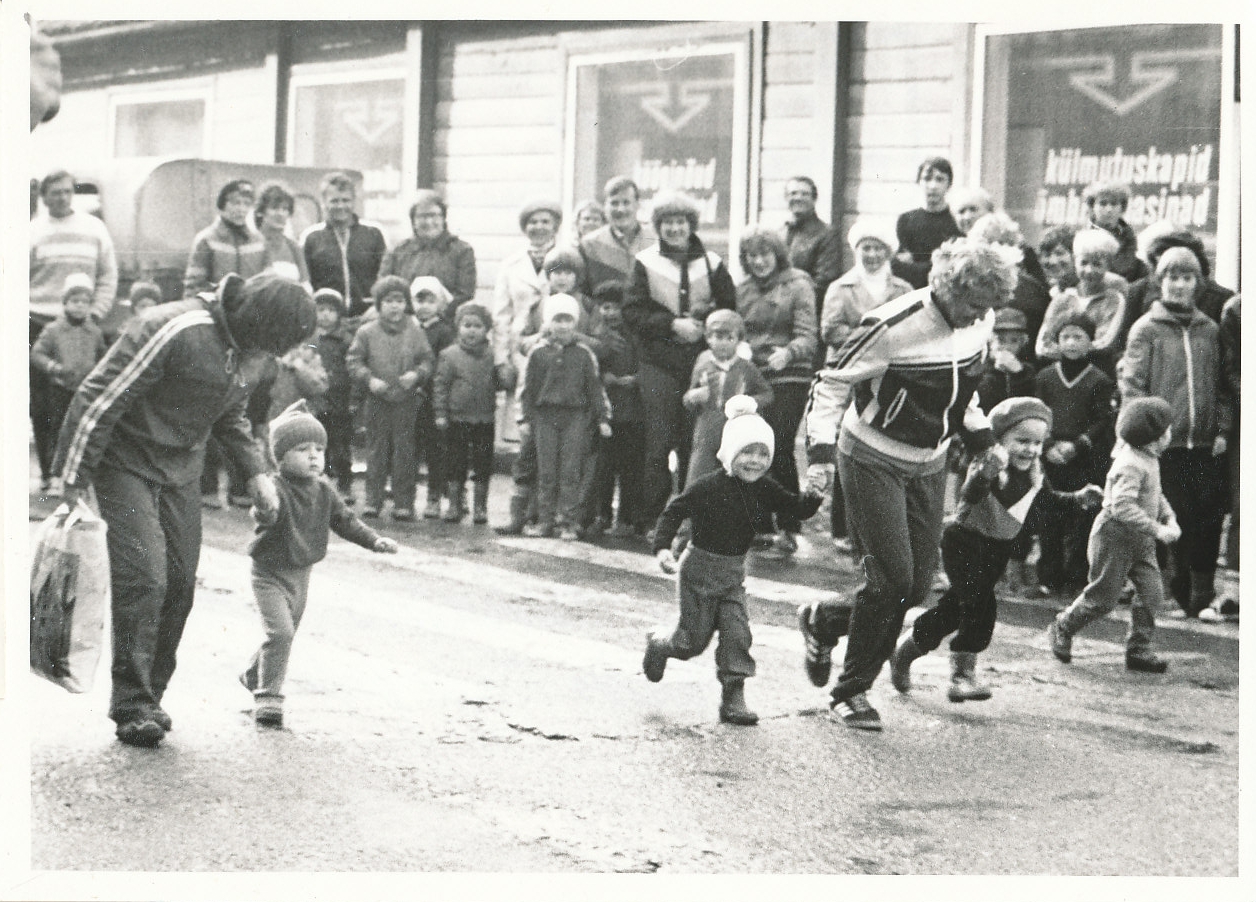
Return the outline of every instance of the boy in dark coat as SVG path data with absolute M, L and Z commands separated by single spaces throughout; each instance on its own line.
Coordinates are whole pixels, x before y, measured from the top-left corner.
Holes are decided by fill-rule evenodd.
M 324 426 L 327 436 L 326 460 L 330 476 L 335 479 L 337 487 L 347 505 L 354 505 L 352 463 L 353 416 L 351 398 L 352 383 L 347 364 L 347 355 L 351 340 L 342 323 L 345 311 L 344 301 L 339 292 L 330 288 L 323 288 L 314 293 L 314 301 L 316 308 L 317 327 L 314 342 L 328 379 L 328 388 L 316 410 L 318 419 Z

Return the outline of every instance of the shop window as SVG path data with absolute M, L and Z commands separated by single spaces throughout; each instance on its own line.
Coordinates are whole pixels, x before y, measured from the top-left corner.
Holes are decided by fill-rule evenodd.
M 699 234 L 708 247 L 724 255 L 746 217 L 746 192 L 748 109 L 745 42 L 713 44 L 673 51 L 652 48 L 622 53 L 571 57 L 569 61 L 568 160 L 568 204 L 600 196 L 604 183 L 614 175 L 629 175 L 641 187 L 641 218 L 648 222 L 653 196 L 666 188 L 682 190 L 695 199 L 701 208 Z
M 980 179 L 1018 222 L 1031 243 L 1053 224 L 1084 224 L 1087 212 L 1081 197 L 1087 185 L 1095 181 L 1120 180 L 1130 185 L 1132 196 L 1125 218 L 1136 232 L 1161 219 L 1199 234 L 1211 250 L 1217 241 L 1221 162 L 1226 146 L 1222 139 L 1223 28 L 1219 25 L 1139 25 L 983 36 L 984 76 L 977 111 L 982 123 Z
M 113 122 L 113 153 L 115 158 L 168 156 L 173 157 L 198 157 L 203 155 L 205 147 L 206 101 L 202 96 L 150 100 L 115 99 Z

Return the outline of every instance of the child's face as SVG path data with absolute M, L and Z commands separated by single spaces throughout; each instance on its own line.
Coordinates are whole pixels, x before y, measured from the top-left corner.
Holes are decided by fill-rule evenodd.
M 707 330 L 706 340 L 711 353 L 717 360 L 724 361 L 730 360 L 735 355 L 739 337 L 735 331 L 721 328 Z
M 732 460 L 731 468 L 733 476 L 745 482 L 754 482 L 762 478 L 768 472 L 772 460 L 772 456 L 767 446 L 761 443 L 756 443 L 745 446 Z
M 865 238 L 858 242 L 857 249 L 862 267 L 869 272 L 875 272 L 882 267 L 890 255 L 890 249 L 878 239 Z
M 1001 351 L 1007 352 L 1013 356 L 1018 356 L 1024 348 L 1028 341 L 1028 337 L 1026 333 L 1017 329 L 1009 329 L 996 332 L 994 336 L 994 347 L 996 352 Z
M 299 444 L 287 450 L 279 464 L 282 475 L 296 478 L 305 478 L 318 477 L 323 473 L 325 460 L 325 445 L 311 441 Z
M 329 305 L 321 304 L 316 307 L 316 325 L 319 330 L 325 332 L 336 328 L 339 322 L 339 315 L 335 308 Z
M 415 299 L 415 307 L 417 316 L 423 320 L 429 320 L 439 315 L 439 306 L 436 297 L 429 292 L 421 292 Z
M 1158 457 L 1168 448 L 1172 438 L 1172 430 L 1170 426 L 1161 437 L 1143 447 L 1144 451 L 1154 456 Z
M 1194 306 L 1194 300 L 1198 281 L 1194 273 L 1187 269 L 1174 269 L 1167 270 L 1161 281 L 1161 290 L 1162 300 L 1167 306 L 1179 309 L 1188 309 Z
M 945 197 L 950 185 L 950 179 L 942 172 L 934 168 L 930 168 L 920 175 L 918 182 L 924 190 L 926 206 L 931 208 L 939 206 L 945 201 Z
M 132 310 L 134 315 L 138 315 L 151 308 L 156 306 L 156 301 L 151 297 L 146 295 L 132 302 Z
M 1093 220 L 1098 225 L 1108 228 L 1112 228 L 1116 226 L 1124 212 L 1122 203 L 1117 197 L 1099 196 L 1094 201 L 1092 211 Z
M 571 269 L 561 268 L 551 271 L 548 277 L 549 288 L 552 294 L 562 293 L 570 294 L 576 290 L 577 276 Z
M 1104 276 L 1107 272 L 1110 261 L 1109 255 L 1102 252 L 1090 252 L 1082 255 L 1077 261 L 1077 273 L 1081 286 L 1088 290 L 1095 290 L 1102 285 Z
M 1039 458 L 1049 430 L 1046 422 L 1039 419 L 1026 419 L 1016 424 L 999 438 L 999 444 L 1008 452 L 1009 466 L 1022 471 L 1029 470 Z
M 1049 279 L 1057 283 L 1068 281 L 1075 275 L 1072 254 L 1068 248 L 1061 244 L 1053 247 L 1042 257 L 1041 262 L 1045 273 Z
M 479 344 L 486 338 L 487 328 L 478 316 L 466 315 L 460 321 L 458 327 L 458 333 L 460 341 L 467 344 Z
M 1092 344 L 1092 340 L 1085 330 L 1077 326 L 1067 326 L 1059 331 L 1057 341 L 1062 357 L 1069 360 L 1080 360 L 1086 358 L 1090 352 Z
M 394 324 L 399 323 L 403 320 L 406 310 L 406 300 L 404 295 L 399 292 L 390 292 L 381 300 L 379 314 L 382 321 Z
M 992 212 L 979 200 L 975 198 L 965 198 L 956 205 L 953 212 L 957 224 L 961 232 L 967 235 L 976 221 L 985 214 Z
M 623 324 L 622 310 L 620 306 L 612 302 L 606 302 L 599 305 L 599 314 L 603 325 L 611 329 L 618 330 L 622 328 Z
M 68 320 L 77 324 L 85 321 L 90 311 L 92 299 L 91 295 L 84 291 L 75 290 L 64 299 L 63 306 L 65 315 Z
M 573 341 L 575 336 L 576 322 L 575 318 L 568 314 L 560 314 L 550 319 L 549 328 L 551 338 L 556 342 L 564 345 L 569 344 Z

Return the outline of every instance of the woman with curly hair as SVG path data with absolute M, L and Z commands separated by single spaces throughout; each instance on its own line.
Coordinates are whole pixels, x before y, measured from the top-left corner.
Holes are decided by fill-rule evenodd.
M 929 286 L 906 294 L 870 312 L 850 335 L 833 366 L 818 373 L 806 412 L 809 460 L 808 487 L 825 490 L 833 478 L 835 457 L 846 498 L 851 538 L 865 577 L 852 602 L 828 601 L 799 608 L 799 624 L 806 643 L 806 670 L 814 686 L 828 684 L 832 649 L 843 633 L 849 636 L 843 670 L 831 694 L 833 715 L 851 728 L 881 730 L 881 718 L 865 696 L 894 649 L 908 608 L 923 603 L 929 592 L 937 564 L 944 507 L 947 448 L 956 432 L 973 455 L 985 452 L 995 443 L 989 422 L 976 403 L 976 391 L 993 331 L 994 309 L 1009 302 L 1014 282 L 1011 267 L 997 247 L 967 239 L 954 239 L 934 252 Z

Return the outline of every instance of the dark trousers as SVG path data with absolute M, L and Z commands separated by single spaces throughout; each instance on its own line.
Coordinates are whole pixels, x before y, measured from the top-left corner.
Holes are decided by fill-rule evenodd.
M 116 723 L 123 724 L 159 706 L 176 665 L 176 654 L 186 621 L 192 607 L 201 539 L 201 510 L 196 482 L 180 486 L 161 486 L 133 474 L 107 466 L 99 467 L 93 482 L 102 518 L 106 521 L 112 597 L 112 690 L 109 715 Z
M 476 482 L 488 482 L 492 472 L 494 447 L 494 424 L 456 421 L 450 421 L 444 433 L 445 439 L 443 448 L 439 448 L 439 443 L 433 443 L 437 456 L 444 458 L 444 471 L 447 481 L 462 485 L 467 479 L 469 471 L 474 471 Z M 429 462 L 429 494 L 440 484 L 434 482 Z
M 1235 426 L 1226 455 L 1230 497 L 1230 521 L 1227 533 L 1226 561 L 1228 568 L 1239 570 L 1240 508 L 1240 468 L 1241 458 L 1239 425 L 1237 416 Z
M 947 473 L 933 463 L 922 465 L 919 475 L 862 450 L 858 459 L 842 451 L 838 455 L 838 468 L 848 500 L 848 522 L 856 555 L 861 561 L 864 579 L 856 593 L 853 607 L 839 601 L 818 603 L 812 616 L 818 640 L 833 646 L 844 633 L 849 637 L 842 671 L 831 693 L 837 703 L 869 689 L 894 649 L 908 608 L 922 604 L 928 596 L 937 565 Z
M 562 524 L 574 527 L 578 523 L 581 482 L 589 453 L 593 426 L 591 411 L 586 408 L 545 407 L 536 407 L 531 426 L 536 449 L 537 469 L 537 499 L 538 521 L 543 525 Z
M 1225 463 L 1223 458 L 1213 456 L 1210 448 L 1170 448 L 1161 454 L 1160 467 L 1162 490 L 1174 511 L 1182 531 L 1181 537 L 1170 549 L 1172 572 L 1169 584 L 1172 595 L 1184 610 L 1192 610 L 1190 572 L 1211 573 L 1216 570 L 1223 522 L 1229 501 L 1225 484 Z
M 677 585 L 679 611 L 678 622 L 665 642 L 669 657 L 687 660 L 703 653 L 718 632 L 718 640 L 715 654 L 717 677 L 721 682 L 740 681 L 755 675 L 756 667 L 750 649 L 753 641 L 746 606 L 744 556 L 729 556 L 714 554 L 690 545 L 680 557 Z
M 224 452 L 219 441 L 211 436 L 207 444 L 200 485 L 200 492 L 204 495 L 217 495 L 219 490 L 220 471 L 225 467 L 228 477 L 228 492 L 231 497 L 248 496 L 247 481 L 242 472 Z
M 366 506 L 378 510 L 383 506 L 385 487 L 391 476 L 392 497 L 395 509 L 413 509 L 415 500 L 416 468 L 414 457 L 416 416 L 414 404 L 410 401 L 391 403 L 370 395 L 365 404 L 365 417 L 367 425 L 367 467 L 365 500 Z
M 835 473 L 832 488 L 830 516 L 830 536 L 835 539 L 847 537 L 849 532 L 847 524 L 846 504 L 839 474 Z
M 440 489 L 446 481 L 455 480 L 455 476 L 447 473 L 444 451 L 444 442 L 436 429 L 434 410 L 431 399 L 425 398 L 419 408 L 416 420 L 415 445 L 416 468 L 421 460 L 426 463 L 428 486 Z
M 612 521 L 614 492 L 617 485 L 619 493 L 617 519 L 619 523 L 637 527 L 645 526 L 641 517 L 645 427 L 642 422 L 612 422 L 612 438 L 603 442 L 596 481 L 597 515 L 608 523 Z
M 352 488 L 352 441 L 353 429 L 352 414 L 347 410 L 335 411 L 327 410 L 317 416 L 327 432 L 326 465 L 328 473 L 336 482 L 338 488 L 342 494 L 348 494 Z
M 684 485 L 691 449 L 692 436 L 682 398 L 686 387 L 683 381 L 663 369 L 644 363 L 639 367 L 638 378 L 645 427 L 644 444 L 642 521 L 654 524 L 674 491 L 673 476 L 669 467 L 669 453 L 675 451 L 677 455 L 676 485 Z
M 810 388 L 809 383 L 793 382 L 772 383 L 773 400 L 761 414 L 773 431 L 775 449 L 769 473 L 784 489 L 794 493 L 799 492 L 799 480 L 795 450 L 798 431 L 805 410 Z M 776 524 L 783 532 L 798 534 L 801 530 L 801 522 L 795 515 L 777 513 Z
M 48 414 L 49 393 L 53 384 L 46 374 L 31 364 L 29 368 L 29 412 L 36 449 L 36 453 L 42 477 L 46 479 L 54 475 L 51 471 L 54 458 L 60 423 L 54 431 L 50 426 L 51 420 Z M 29 321 L 29 348 L 33 346 L 47 321 L 31 317 Z
M 35 425 L 37 454 L 42 475 L 55 475 L 50 472 L 61 426 L 75 393 L 49 380 L 44 385 L 41 390 L 41 399 L 38 411 L 32 411 L 32 419 Z
M 988 647 L 997 618 L 997 601 L 994 588 L 1006 567 L 1012 547 L 1013 541 L 993 539 L 971 530 L 953 527 L 944 530 L 941 541 L 941 551 L 943 566 L 950 582 L 950 589 L 942 595 L 936 606 L 921 614 L 913 625 L 913 639 L 921 650 L 927 652 L 936 649 L 947 635 L 955 633 L 950 645 L 950 651 L 980 653 Z

